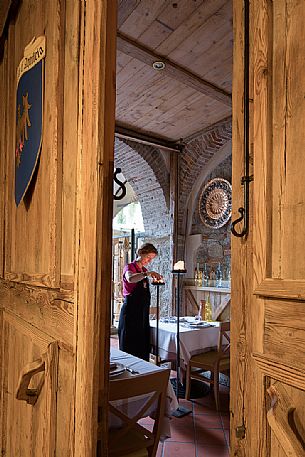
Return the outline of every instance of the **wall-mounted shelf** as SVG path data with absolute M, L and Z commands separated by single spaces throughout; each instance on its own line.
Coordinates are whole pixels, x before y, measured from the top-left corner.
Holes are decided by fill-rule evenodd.
M 198 291 L 206 291 L 218 293 L 222 293 L 226 294 L 231 293 L 231 288 L 225 287 L 217 287 L 209 286 L 205 287 L 201 286 L 189 285 L 185 284 L 187 285 L 184 285 L 184 289 L 188 289 Z

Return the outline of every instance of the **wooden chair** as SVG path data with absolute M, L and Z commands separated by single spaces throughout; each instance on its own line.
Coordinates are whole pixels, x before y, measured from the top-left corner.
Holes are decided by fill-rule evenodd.
M 160 427 L 161 421 L 164 416 L 165 402 L 170 370 L 165 369 L 155 372 L 122 379 L 110 380 L 109 407 L 110 420 L 112 415 L 120 420 L 120 424 L 119 428 L 109 428 L 109 446 L 108 455 L 111 457 L 141 457 L 143 456 L 154 457 L 156 454 L 160 437 Z M 142 418 L 147 416 L 153 407 L 153 414 L 154 424 L 151 432 L 137 422 Z M 136 406 L 132 406 L 132 402 L 136 402 Z M 142 399 L 133 398 L 142 396 Z
M 227 372 L 230 367 L 230 339 L 229 335 L 230 327 L 230 322 L 221 322 L 219 330 L 220 330 L 217 350 L 211 351 L 192 356 L 187 366 L 186 377 L 186 392 L 185 396 L 189 401 L 190 395 L 191 379 L 196 379 L 200 381 L 208 382 L 214 385 L 214 394 L 217 411 L 219 408 L 219 373 Z M 204 372 L 209 371 L 211 372 L 211 380 L 204 376 Z
M 229 300 L 225 307 L 223 309 L 217 317 L 217 321 L 224 322 L 224 321 L 228 321 L 230 320 L 230 316 L 231 310 L 230 311 L 231 305 L 231 300 Z

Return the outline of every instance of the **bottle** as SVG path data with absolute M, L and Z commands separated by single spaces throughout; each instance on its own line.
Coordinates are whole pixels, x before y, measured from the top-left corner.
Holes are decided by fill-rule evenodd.
M 198 283 L 198 271 L 196 267 L 194 271 L 194 275 L 195 285 L 199 284 Z
M 198 273 L 198 286 L 202 287 L 200 286 L 202 286 L 202 281 L 203 275 L 201 270 L 199 270 Z
M 207 297 L 205 305 L 205 321 L 212 321 L 212 307 L 208 297 Z
M 231 281 L 231 275 L 230 266 L 228 266 L 228 271 L 227 278 L 229 287 L 230 287 Z
M 205 307 L 206 301 L 204 300 L 200 300 L 201 320 L 205 320 Z
M 214 287 L 216 282 L 216 275 L 213 267 L 210 272 L 210 276 L 209 277 L 211 286 Z
M 202 304 L 200 300 L 200 302 L 199 309 L 197 314 L 195 316 L 195 320 L 200 320 L 202 319 L 201 315 L 202 317 Z
M 223 277 L 222 272 L 221 265 L 222 264 L 218 263 L 218 266 L 216 270 L 216 287 L 221 287 L 222 285 L 222 281 Z
M 209 277 L 207 268 L 207 264 L 205 263 L 204 262 L 203 272 L 202 285 L 203 287 L 207 287 L 208 285 L 208 281 Z

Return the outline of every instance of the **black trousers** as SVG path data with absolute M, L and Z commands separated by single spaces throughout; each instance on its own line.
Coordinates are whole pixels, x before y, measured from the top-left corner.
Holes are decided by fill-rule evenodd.
M 133 293 L 125 297 L 120 314 L 118 331 L 119 339 L 119 348 L 123 351 L 145 360 L 149 361 L 150 345 L 150 331 L 149 318 L 150 296 L 148 281 L 144 279 L 138 283 Z

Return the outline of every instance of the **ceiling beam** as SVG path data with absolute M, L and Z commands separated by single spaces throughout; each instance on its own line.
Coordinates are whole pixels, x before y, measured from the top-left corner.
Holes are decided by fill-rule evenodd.
M 160 55 L 157 54 L 138 43 L 132 40 L 119 32 L 117 32 L 117 49 L 123 53 L 140 61 L 150 66 L 156 61 L 161 61 L 165 63 L 165 68 L 161 70 L 164 75 L 176 80 L 228 106 L 232 106 L 232 101 L 231 94 L 194 74 L 182 67 Z
M 115 136 L 118 138 L 125 139 L 138 142 L 139 143 L 148 145 L 171 151 L 177 152 L 181 152 L 184 148 L 184 144 L 166 140 L 134 130 L 133 129 L 124 127 L 119 124 L 116 124 L 115 129 Z

